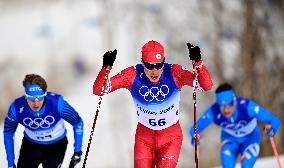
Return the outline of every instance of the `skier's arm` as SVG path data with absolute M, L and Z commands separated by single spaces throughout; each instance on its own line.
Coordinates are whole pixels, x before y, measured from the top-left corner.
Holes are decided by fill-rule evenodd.
M 116 48 L 114 51 L 110 51 L 106 52 L 103 56 L 103 65 L 94 83 L 93 88 L 93 94 L 101 96 L 102 95 L 106 93 L 109 93 L 116 90 L 120 88 L 126 88 L 131 91 L 133 81 L 134 81 L 136 74 L 135 68 L 133 67 L 126 68 L 126 69 L 120 72 L 120 73 L 109 79 L 105 79 L 107 74 L 107 69 L 109 69 L 109 73 L 113 65 L 116 58 L 117 52 Z M 103 88 L 103 92 L 102 94 L 102 90 Z M 104 84 L 105 81 L 105 86 Z
M 205 91 L 207 91 L 211 89 L 213 85 L 212 79 L 210 74 L 208 70 L 207 69 L 207 68 L 202 60 L 200 61 L 195 63 L 195 66 L 197 66 L 197 73 L 198 87 Z
M 184 85 L 193 86 L 193 82 L 194 80 L 192 72 L 177 64 L 173 64 L 171 70 L 176 84 L 179 89 L 181 89 Z M 201 90 L 207 91 L 211 89 L 213 85 L 210 74 L 203 62 L 201 59 L 200 61 L 194 64 L 200 68 L 197 68 L 197 77 L 198 83 L 197 81 L 198 89 Z
M 17 128 L 18 124 L 16 116 L 16 112 L 15 110 L 14 103 L 12 103 L 7 114 L 5 118 L 4 125 L 4 141 L 6 153 L 8 164 L 9 167 L 12 167 L 14 164 L 15 157 L 14 150 L 14 135 Z
M 81 118 L 77 112 L 75 110 L 68 102 L 64 100 L 62 96 L 59 98 L 58 107 L 59 111 L 62 118 L 73 126 L 74 138 L 74 152 L 80 152 L 82 148 L 83 130 L 83 122 Z
M 132 85 L 134 81 L 136 75 L 136 71 L 134 67 L 132 66 L 121 71 L 121 72 L 107 80 L 104 87 L 104 93 L 109 93 L 121 88 L 125 88 L 129 90 L 133 89 L 132 88 Z M 93 93 L 96 95 L 102 95 L 101 91 L 103 86 L 104 79 L 106 72 L 106 68 L 102 67 L 102 68 L 97 77 L 94 83 L 93 88 Z
M 250 101 L 248 107 L 249 116 L 251 117 L 255 117 L 258 121 L 262 122 L 262 123 L 270 125 L 272 130 L 269 130 L 273 132 L 273 134 L 272 136 L 277 132 L 281 124 L 280 120 L 275 116 L 271 114 L 271 113 L 267 111 L 262 107 L 260 106 L 256 103 L 252 101 Z
M 213 113 L 211 109 L 212 108 L 208 108 L 206 112 L 198 119 L 197 124 L 197 133 L 200 134 L 213 122 Z M 194 125 L 190 128 L 189 133 L 192 138 L 194 137 Z

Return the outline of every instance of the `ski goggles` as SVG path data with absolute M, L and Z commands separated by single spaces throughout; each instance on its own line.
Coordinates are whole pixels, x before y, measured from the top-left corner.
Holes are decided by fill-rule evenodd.
M 224 103 L 220 105 L 220 107 L 221 111 L 225 110 L 227 108 L 232 108 L 234 104 L 234 101 L 233 101 L 229 103 Z
M 46 95 L 46 91 L 45 93 L 44 90 L 42 90 L 38 84 L 33 84 L 31 85 L 27 85 L 25 88 L 25 95 L 27 99 L 33 102 L 38 101 L 39 101 L 43 100 Z
M 33 102 L 37 101 L 41 101 L 45 98 L 46 94 L 45 92 L 44 94 L 40 95 L 34 95 L 34 96 L 26 94 L 25 95 L 27 99 Z
M 164 62 L 152 64 L 151 63 L 143 62 L 145 66 L 148 70 L 153 70 L 154 68 L 158 70 L 162 68 L 164 64 Z
M 236 99 L 235 95 L 233 91 L 234 90 L 226 90 L 228 91 L 224 91 L 216 94 L 216 102 L 220 105 L 220 109 L 223 110 L 226 108 L 230 108 L 232 107 L 234 102 Z

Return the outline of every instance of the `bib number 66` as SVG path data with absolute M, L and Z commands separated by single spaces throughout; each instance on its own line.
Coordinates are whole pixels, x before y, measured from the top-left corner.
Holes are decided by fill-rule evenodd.
M 160 126 L 164 126 L 166 123 L 165 118 L 161 119 L 160 119 L 156 121 L 156 119 L 149 119 L 149 124 L 152 126 L 158 126 L 156 125 Z

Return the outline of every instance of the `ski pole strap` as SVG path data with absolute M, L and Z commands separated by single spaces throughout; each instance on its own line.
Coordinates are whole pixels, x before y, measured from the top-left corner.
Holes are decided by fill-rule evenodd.
M 282 168 L 280 160 L 276 146 L 274 141 L 273 137 L 269 137 L 272 148 L 275 156 L 278 164 L 278 168 Z
M 103 79 L 103 86 L 101 92 L 101 97 L 100 95 L 99 100 L 95 115 L 95 116 L 92 127 L 91 132 L 89 139 L 87 148 L 82 168 L 85 168 L 86 163 L 89 151 L 93 137 L 95 127 L 99 111 L 101 106 L 102 100 L 102 98 L 104 94 L 104 90 L 106 82 L 108 79 L 108 75 L 110 71 L 110 67 L 109 65 L 106 69 L 106 73 Z

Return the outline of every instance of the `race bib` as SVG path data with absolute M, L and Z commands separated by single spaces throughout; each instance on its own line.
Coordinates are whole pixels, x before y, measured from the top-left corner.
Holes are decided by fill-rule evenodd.
M 220 125 L 226 133 L 227 133 L 235 137 L 241 137 L 245 136 L 249 134 L 254 130 L 257 125 L 257 121 L 254 117 L 248 124 L 246 121 L 242 120 L 237 123 L 230 123 L 224 122 Z
M 159 104 L 143 104 L 138 101 L 134 99 L 134 103 L 135 103 L 138 121 L 140 123 L 149 128 L 153 130 L 161 130 L 171 126 L 176 123 L 179 119 L 179 108 L 180 92 L 175 92 L 171 97 Z
M 54 127 L 46 129 L 32 130 L 31 130 L 26 127 L 25 130 L 26 135 L 31 139 L 35 141 L 42 142 L 46 142 L 51 141 L 56 139 L 64 134 L 66 129 L 65 128 L 63 120 L 61 119 Z

